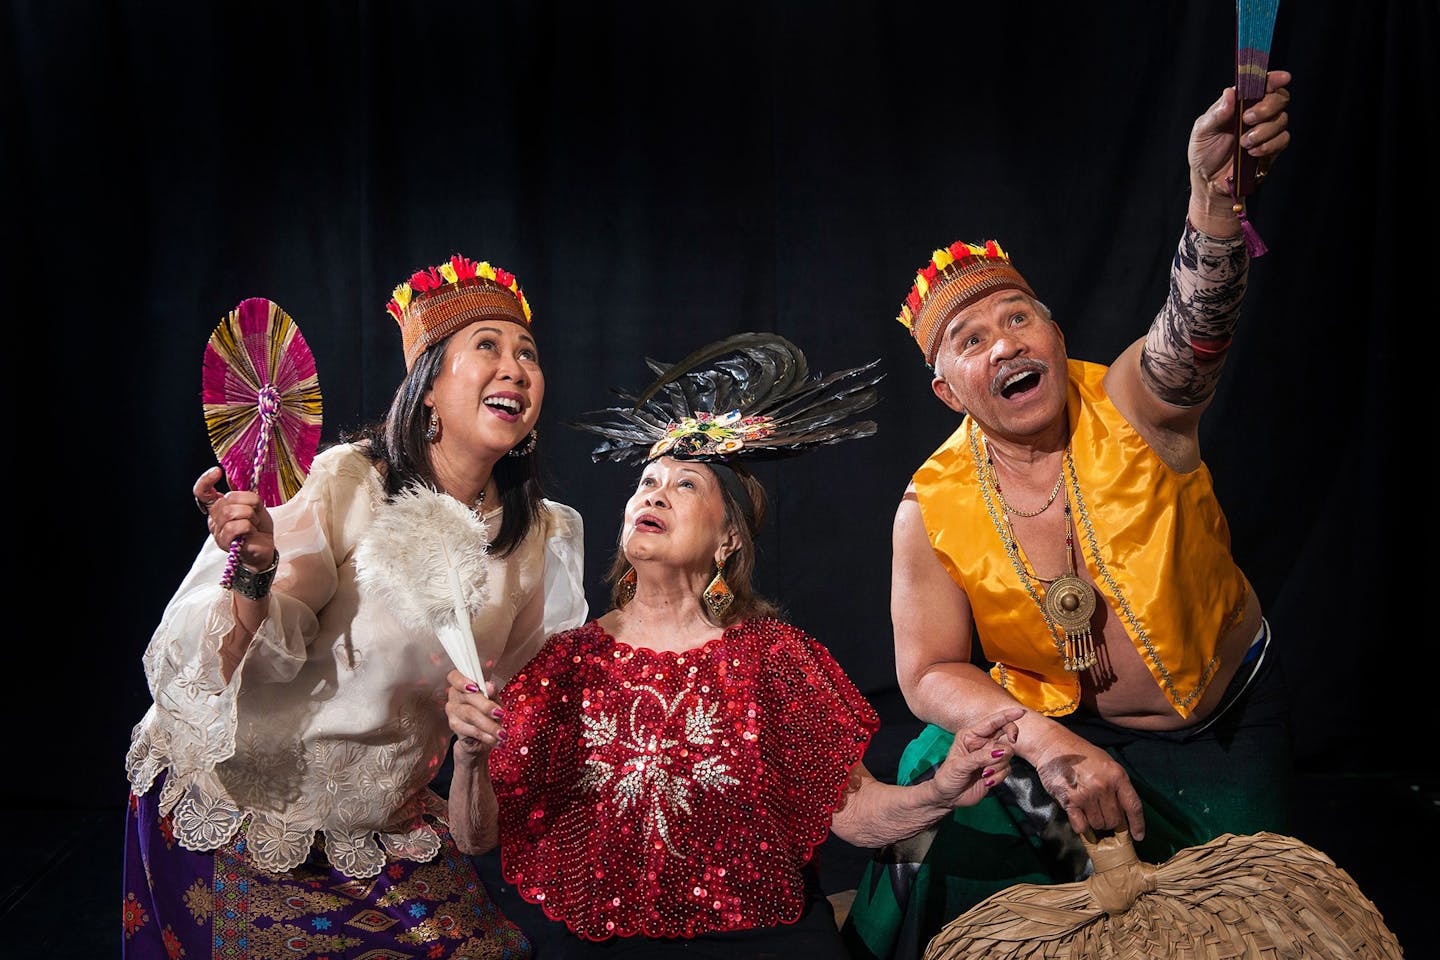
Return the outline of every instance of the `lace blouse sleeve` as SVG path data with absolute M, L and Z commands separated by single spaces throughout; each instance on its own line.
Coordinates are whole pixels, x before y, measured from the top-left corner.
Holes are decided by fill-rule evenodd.
M 551 518 L 545 546 L 543 633 L 545 637 L 580 626 L 588 619 L 588 607 L 585 595 L 583 563 L 584 555 L 582 516 L 572 507 L 548 500 L 544 502 Z
M 340 529 L 340 514 L 351 501 L 346 490 L 357 478 L 337 456 L 320 455 L 299 495 L 271 511 L 281 563 L 269 597 L 267 615 L 252 639 L 241 662 L 227 683 L 221 673 L 221 642 L 235 626 L 231 594 L 219 585 L 227 554 L 207 538 L 178 591 L 172 596 L 142 659 L 154 705 L 137 729 L 130 760 L 131 775 L 145 781 L 143 753 L 167 757 L 178 771 L 210 768 L 233 755 L 237 697 L 244 683 L 286 682 L 294 677 L 306 660 L 308 646 L 318 632 L 317 614 L 335 593 L 338 565 L 331 544 L 332 529 Z

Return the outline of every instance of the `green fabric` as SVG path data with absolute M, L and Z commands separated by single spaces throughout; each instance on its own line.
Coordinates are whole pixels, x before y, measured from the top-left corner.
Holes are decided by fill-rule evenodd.
M 1042 868 L 1033 841 L 1023 836 L 1010 808 L 989 796 L 975 806 L 958 810 L 940 826 L 910 887 L 907 905 L 899 902 L 881 863 L 867 864 L 841 934 L 854 957 L 890 957 L 909 913 L 911 920 L 951 915 L 947 903 L 981 900 L 992 892 L 1020 882 L 1049 883 L 1049 873 Z M 897 782 L 908 785 L 943 761 L 954 734 L 930 724 L 907 746 L 898 764 Z
M 1288 738 L 1276 726 L 1262 725 L 1186 742 L 1140 735 L 1106 749 L 1126 770 L 1144 805 L 1146 837 L 1135 846 L 1143 861 L 1160 864 L 1179 851 L 1227 833 L 1247 834 L 1265 830 L 1285 832 L 1288 797 Z M 1038 839 L 1021 832 L 1022 813 L 992 796 L 943 820 L 911 883 L 907 902 L 899 903 L 883 864 L 872 861 L 864 870 L 842 932 L 853 957 L 891 960 L 918 955 L 928 941 L 948 922 L 992 894 L 1015 884 L 1072 882 L 1073 875 L 1060 875 L 1061 865 L 1049 862 Z M 897 782 L 905 785 L 923 777 L 944 759 L 954 735 L 931 724 L 907 746 L 898 765 Z

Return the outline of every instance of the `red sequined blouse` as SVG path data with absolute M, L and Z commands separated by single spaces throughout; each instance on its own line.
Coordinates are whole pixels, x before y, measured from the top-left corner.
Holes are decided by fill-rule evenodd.
M 595 621 L 556 636 L 501 692 L 508 743 L 492 752 L 489 771 L 498 795 L 503 874 L 521 895 L 580 936 L 597 941 L 613 936 L 677 937 L 795 922 L 805 905 L 803 868 L 826 833 L 850 772 L 880 724 L 876 713 L 821 644 L 799 630 L 772 618 L 738 623 L 702 646 L 678 654 L 632 648 L 611 638 Z

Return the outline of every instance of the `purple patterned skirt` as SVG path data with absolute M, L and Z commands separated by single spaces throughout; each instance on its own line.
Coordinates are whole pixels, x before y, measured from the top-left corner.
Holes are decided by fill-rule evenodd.
M 442 841 L 440 853 L 429 864 L 392 859 L 379 876 L 360 881 L 333 870 L 317 848 L 306 863 L 283 875 L 260 870 L 244 856 L 246 841 L 244 828 L 228 844 L 212 852 L 193 852 L 177 845 L 169 818 L 158 815 L 159 780 L 143 797 L 129 796 L 125 846 L 122 956 L 127 960 L 202 960 L 209 957 L 302 960 L 398 960 L 402 958 L 528 959 L 532 950 L 523 933 L 496 909 L 472 867 L 442 823 L 433 824 Z

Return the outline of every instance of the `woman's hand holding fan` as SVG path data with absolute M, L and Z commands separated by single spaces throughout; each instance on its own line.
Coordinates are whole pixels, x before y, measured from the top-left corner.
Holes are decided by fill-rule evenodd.
M 262 569 L 274 560 L 273 525 L 265 508 L 282 504 L 300 489 L 318 448 L 321 428 L 321 399 L 313 354 L 291 317 L 275 303 L 260 297 L 243 300 L 213 331 L 204 354 L 202 397 L 209 439 L 221 466 L 204 474 L 193 490 L 198 503 L 207 508 L 211 532 L 230 552 L 221 584 L 230 587 L 238 563 Z M 233 489 L 230 494 L 216 496 L 222 468 Z
M 255 569 L 265 569 L 274 559 L 273 521 L 259 495 L 250 491 L 238 490 L 226 493 L 218 488 L 224 477 L 223 467 L 217 466 L 209 469 L 196 482 L 193 491 L 196 501 L 206 508 L 208 528 L 220 547 L 234 551 L 237 561 Z

